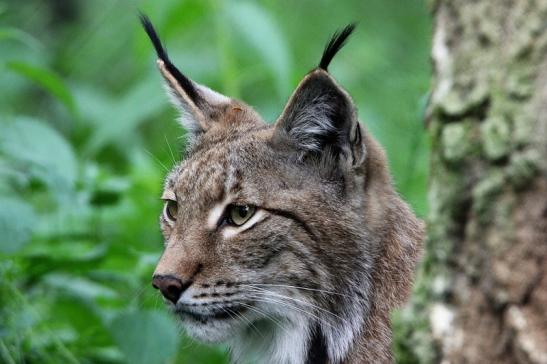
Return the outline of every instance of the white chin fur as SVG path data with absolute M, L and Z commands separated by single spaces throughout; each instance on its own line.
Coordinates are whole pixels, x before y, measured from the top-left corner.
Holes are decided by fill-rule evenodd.
M 234 334 L 234 332 L 238 330 L 237 325 L 234 324 L 231 319 L 211 320 L 204 324 L 190 319 L 183 319 L 183 324 L 188 335 L 194 339 L 209 344 L 216 344 L 225 342 L 232 338 Z

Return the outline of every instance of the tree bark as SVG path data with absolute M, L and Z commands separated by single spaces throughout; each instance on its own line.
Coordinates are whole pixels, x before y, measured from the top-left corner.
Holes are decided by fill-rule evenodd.
M 432 143 L 428 230 L 428 256 L 424 264 L 426 275 L 432 276 L 428 288 L 433 301 L 429 311 L 431 335 L 436 348 L 435 361 L 445 363 L 547 363 L 547 0 L 437 0 L 433 5 L 435 20 L 433 43 L 434 81 L 427 117 L 427 124 Z

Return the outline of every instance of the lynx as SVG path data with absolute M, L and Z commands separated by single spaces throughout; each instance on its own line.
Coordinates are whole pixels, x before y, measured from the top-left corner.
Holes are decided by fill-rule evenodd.
M 228 343 L 232 363 L 264 363 L 297 364 L 392 363 L 390 311 L 405 302 L 411 289 L 413 273 L 420 255 L 424 227 L 394 189 L 383 150 L 358 120 L 356 108 L 350 96 L 328 72 L 329 63 L 355 28 L 352 24 L 332 36 L 324 51 L 318 67 L 307 74 L 299 84 L 276 122 L 269 125 L 249 106 L 241 101 L 222 95 L 191 80 L 174 66 L 148 18 L 143 15 L 141 21 L 157 52 L 157 63 L 173 102 L 180 109 L 181 121 L 189 136 L 184 161 L 174 167 L 165 180 L 163 197 L 165 205 L 159 221 L 166 245 L 153 276 L 153 286 L 159 290 L 190 336 L 208 343 Z

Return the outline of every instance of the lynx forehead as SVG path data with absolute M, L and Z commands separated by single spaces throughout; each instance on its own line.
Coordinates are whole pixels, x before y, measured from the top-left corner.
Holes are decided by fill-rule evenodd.
M 221 94 L 191 80 L 172 64 L 148 18 L 142 16 L 141 20 L 157 52 L 159 69 L 164 78 L 172 100 L 181 113 L 181 122 L 189 134 L 185 158 L 166 178 L 163 195 L 166 204 L 159 219 L 166 244 L 153 276 L 153 286 L 158 288 L 175 315 L 182 321 L 188 334 L 204 342 L 228 342 L 233 363 L 391 363 L 389 311 L 405 301 L 410 291 L 414 268 L 420 255 L 423 226 L 394 190 L 383 151 L 360 123 L 352 99 L 328 73 L 328 65 L 354 29 L 352 24 L 333 36 L 326 47 L 318 67 L 305 76 L 292 95 L 277 121 L 269 126 L 249 105 Z

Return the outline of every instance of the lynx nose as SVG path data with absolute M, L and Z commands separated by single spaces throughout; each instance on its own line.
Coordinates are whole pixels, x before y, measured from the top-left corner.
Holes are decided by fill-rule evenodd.
M 191 281 L 186 283 L 179 279 L 171 275 L 154 275 L 152 283 L 153 287 L 160 290 L 161 294 L 167 299 L 175 304 L 176 304 L 181 294 L 191 285 Z

